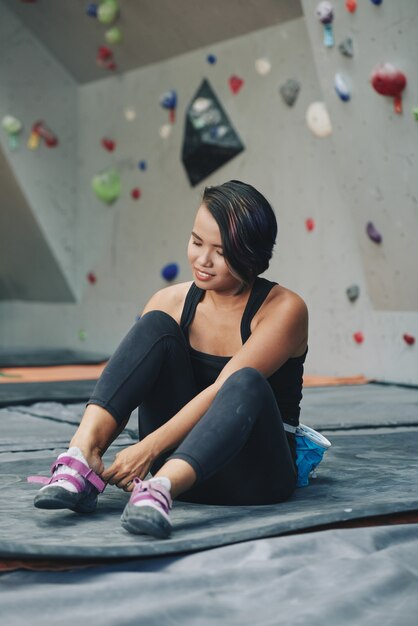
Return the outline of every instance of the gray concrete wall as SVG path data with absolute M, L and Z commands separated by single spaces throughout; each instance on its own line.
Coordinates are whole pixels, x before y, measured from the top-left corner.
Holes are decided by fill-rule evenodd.
M 395 311 L 379 310 L 370 280 L 372 258 L 366 255 L 363 229 L 348 190 L 355 186 L 358 174 L 355 156 L 376 139 L 367 129 L 354 135 L 348 124 L 341 125 L 336 114 L 338 107 L 363 106 L 363 101 L 343 105 L 325 85 L 321 63 L 321 35 L 310 15 L 315 3 L 305 3 L 310 35 L 302 18 L 117 77 L 111 77 L 78 88 L 77 199 L 75 213 L 75 280 L 79 301 L 76 305 L 51 305 L 8 302 L 0 305 L 2 327 L 9 344 L 80 347 L 79 329 L 87 333 L 83 344 L 88 350 L 112 351 L 152 293 L 165 284 L 159 275 L 163 265 L 174 260 L 182 267 L 178 281 L 192 278 L 186 262 L 186 244 L 203 187 L 237 177 L 256 186 L 273 202 L 280 223 L 277 251 L 267 276 L 300 293 L 309 304 L 311 321 L 310 348 L 306 369 L 311 374 L 348 375 L 362 374 L 379 379 L 418 384 L 418 361 L 415 347 L 408 347 L 401 338 L 404 331 L 418 336 L 418 314 L 403 304 Z M 180 160 L 184 113 L 203 77 L 208 78 L 247 149 L 194 189 L 190 188 Z M 111 164 L 119 169 L 122 182 L 122 196 L 111 207 L 100 202 L 90 190 L 91 177 Z M 306 128 L 305 113 L 311 101 L 326 100 L 334 126 L 333 136 L 319 140 Z M 165 140 L 159 136 L 159 128 L 167 122 L 167 113 L 158 104 L 160 94 L 175 87 L 180 95 L 176 121 L 171 136 Z M 301 95 L 293 108 L 286 107 L 278 93 L 278 86 L 292 76 L 302 83 Z M 269 56 L 273 70 L 263 78 L 254 70 L 255 59 Z M 239 95 L 231 95 L 227 80 L 234 73 L 246 80 Z M 361 298 L 350 304 L 344 290 L 353 283 L 360 285 Z M 116 151 L 108 154 L 99 144 L 104 135 L 117 141 Z M 385 102 L 369 88 L 374 110 L 380 106 L 390 115 Z M 384 172 L 396 183 L 402 175 L 401 158 L 397 167 Z M 127 122 L 122 111 L 129 105 L 138 112 L 135 121 Z M 303 222 L 309 217 L 316 219 L 316 230 L 308 233 Z M 143 194 L 139 201 L 131 200 L 130 189 L 139 186 Z M 216 53 L 219 62 L 211 67 L 205 60 L 208 52 Z M 366 338 L 362 345 L 355 344 L 352 334 L 361 330 Z M 136 164 L 142 158 L 148 162 L 147 172 L 138 171 Z M 98 282 L 89 285 L 85 275 L 94 270 Z M 369 21 L 363 20 L 357 29 L 369 29 Z M 340 159 L 343 151 L 347 153 L 345 166 Z M 413 227 L 412 220 L 405 225 L 409 232 Z
M 19 139 L 20 147 L 14 151 L 10 150 L 6 133 L 0 128 L 0 141 L 3 152 L 21 193 L 32 210 L 39 232 L 36 236 L 37 240 L 45 238 L 52 258 L 51 275 L 44 269 L 44 282 L 52 281 L 56 284 L 58 277 L 62 276 L 58 292 L 62 294 L 59 299 L 67 300 L 74 297 L 75 284 L 74 249 L 76 182 L 77 110 L 77 86 L 66 72 L 5 6 L 1 4 L 0 31 L 0 116 L 13 115 L 21 121 L 24 127 Z M 58 135 L 59 147 L 49 148 L 42 144 L 35 150 L 28 150 L 27 143 L 32 125 L 39 120 L 44 120 L 48 127 Z M 21 198 L 11 194 L 11 188 L 3 184 L 0 191 L 1 212 L 13 214 L 13 206 L 22 205 Z M 35 261 L 28 256 L 24 259 L 27 267 L 27 291 L 25 296 L 20 288 L 15 290 L 14 298 L 27 299 L 38 279 L 31 274 L 31 266 Z M 25 257 L 24 242 L 27 237 L 22 239 L 21 257 Z M 10 240 L 10 255 L 17 254 Z M 21 287 L 25 287 L 23 274 L 20 281 Z M 44 294 L 47 289 L 40 287 L 40 293 Z M 54 301 L 52 293 L 49 300 Z M 9 172 L 1 174 L 9 176 Z M 9 283 L 13 282 L 9 275 Z

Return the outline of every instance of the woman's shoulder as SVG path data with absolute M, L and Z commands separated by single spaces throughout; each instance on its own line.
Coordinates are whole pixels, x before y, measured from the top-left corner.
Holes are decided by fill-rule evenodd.
M 271 289 L 265 301 L 265 304 L 271 303 L 275 306 L 287 306 L 301 308 L 306 308 L 306 304 L 301 296 L 295 292 L 288 288 L 280 284 L 276 283 Z
M 147 303 L 144 309 L 143 314 L 152 310 L 162 310 L 170 315 L 179 322 L 184 303 L 187 293 L 192 285 L 192 281 L 182 283 L 178 283 L 161 289 L 154 293 L 154 294 Z
M 255 322 L 259 322 L 264 318 L 270 318 L 280 316 L 292 316 L 296 315 L 307 320 L 308 315 L 308 311 L 306 303 L 300 295 L 280 284 L 275 284 L 271 289 L 259 310 Z

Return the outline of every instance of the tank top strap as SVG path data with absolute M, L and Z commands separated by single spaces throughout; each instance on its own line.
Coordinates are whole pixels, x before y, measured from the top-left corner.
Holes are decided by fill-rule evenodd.
M 241 334 L 242 342 L 245 343 L 251 335 L 251 321 L 265 300 L 270 291 L 278 283 L 273 282 L 261 277 L 257 277 L 252 290 L 241 320 Z
M 188 291 L 185 300 L 182 312 L 180 323 L 180 327 L 184 335 L 188 338 L 188 328 L 192 321 L 195 314 L 196 308 L 201 299 L 203 295 L 204 290 L 198 288 L 194 282 L 193 282 Z

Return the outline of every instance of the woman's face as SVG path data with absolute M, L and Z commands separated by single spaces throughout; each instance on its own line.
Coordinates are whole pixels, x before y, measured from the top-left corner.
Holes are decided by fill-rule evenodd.
M 193 273 L 193 277 L 196 284 L 199 288 L 234 293 L 240 285 L 240 280 L 233 276 L 226 263 L 223 253 L 221 236 L 218 224 L 204 204 L 198 209 L 188 246 L 188 257 Z

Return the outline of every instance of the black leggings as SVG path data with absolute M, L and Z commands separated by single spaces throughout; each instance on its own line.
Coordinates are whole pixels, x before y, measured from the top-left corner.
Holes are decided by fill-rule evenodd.
M 286 435 L 275 397 L 266 378 L 255 369 L 247 367 L 232 374 L 221 387 L 209 408 L 176 449 L 160 456 L 150 470 L 154 474 L 169 457 L 186 460 L 197 473 L 197 480 L 193 487 L 178 498 L 185 501 L 210 504 L 249 505 L 273 504 L 287 499 L 295 489 L 297 475 L 294 460 L 293 440 Z M 142 439 L 165 423 L 197 394 L 187 344 L 179 326 L 172 317 L 161 311 L 151 311 L 138 320 L 121 343 L 105 368 L 89 401 L 106 409 L 121 426 L 126 421 L 133 410 L 139 406 L 139 435 Z

